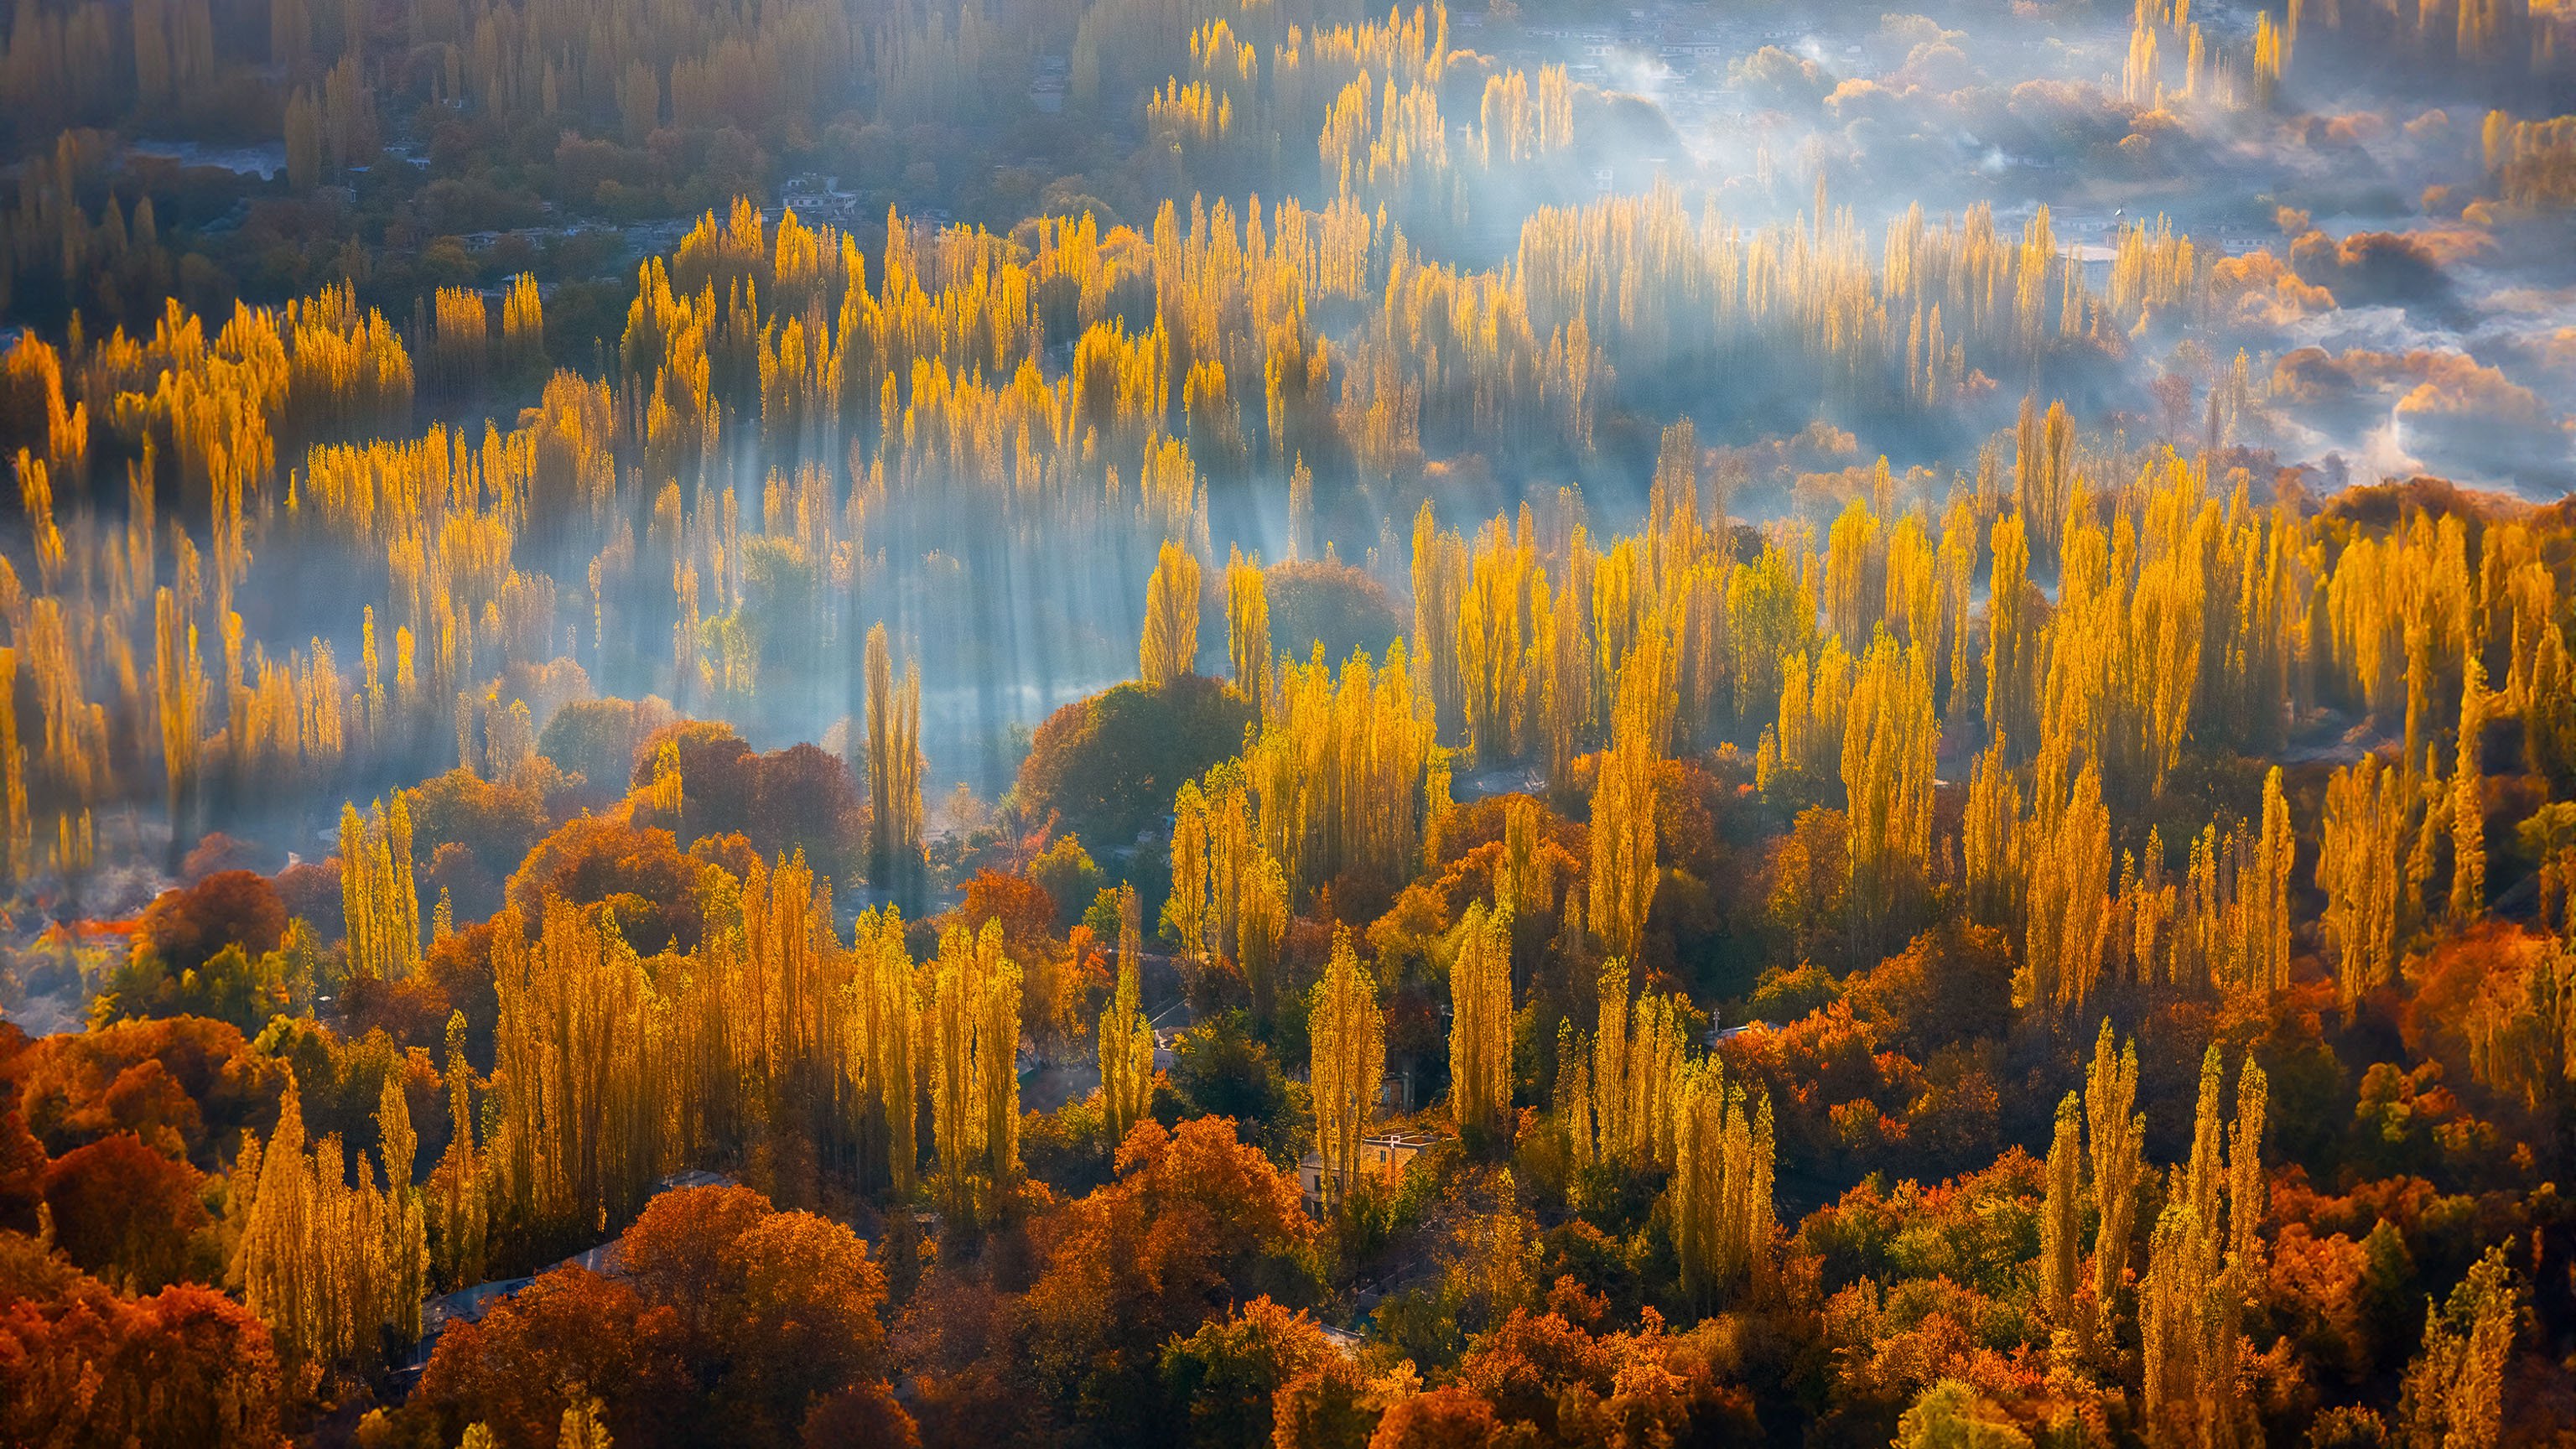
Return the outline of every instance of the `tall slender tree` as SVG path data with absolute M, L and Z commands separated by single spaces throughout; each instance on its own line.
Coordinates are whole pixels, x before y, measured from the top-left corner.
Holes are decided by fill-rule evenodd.
M 1198 561 L 1180 542 L 1167 539 L 1163 544 L 1150 583 L 1140 651 L 1140 678 L 1148 687 L 1158 687 L 1195 670 L 1200 609 L 1201 571 Z
M 2080 1139 L 2080 1111 L 2076 1093 L 2068 1092 L 2058 1107 L 2052 1144 L 2046 1160 L 2046 1188 L 2041 1217 L 2041 1294 L 2054 1320 L 2061 1324 L 2073 1324 L 2082 1210 L 2082 1151 Z
M 1329 1194 L 1339 1194 L 1358 1178 L 1366 1127 L 1377 1107 L 1385 1066 L 1384 1022 L 1375 982 L 1356 957 L 1349 930 L 1337 930 L 1327 971 L 1311 992 L 1309 1012 L 1310 1072 L 1318 1146 Z
M 1113 1152 L 1135 1125 L 1145 1119 L 1152 1092 L 1154 1039 L 1152 1028 L 1141 1007 L 1140 944 L 1141 928 L 1134 886 L 1123 883 L 1117 890 L 1120 924 L 1117 973 L 1112 1001 L 1103 1013 L 1098 1026 L 1097 1042 L 1102 1090 L 1102 1108 L 1109 1144 Z
M 891 900 L 917 908 L 924 870 L 923 843 L 924 822 L 920 736 L 921 683 L 918 668 L 908 665 L 899 687 L 895 679 L 884 624 L 873 626 L 867 640 L 867 776 L 870 810 L 869 879 Z
M 1508 1148 L 1506 1126 L 1511 1094 L 1511 907 L 1502 904 L 1489 912 L 1482 902 L 1472 903 L 1458 930 L 1456 955 L 1451 968 L 1452 1017 L 1450 1030 L 1451 1106 L 1453 1119 L 1465 1139 Z

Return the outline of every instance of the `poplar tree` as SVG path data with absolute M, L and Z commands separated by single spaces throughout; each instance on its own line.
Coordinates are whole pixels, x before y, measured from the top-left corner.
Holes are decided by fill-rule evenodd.
M 2037 739 L 2037 625 L 2032 616 L 2040 600 L 2027 579 L 2031 551 L 2022 515 L 2017 512 L 1997 520 L 1992 529 L 1984 701 L 1985 720 L 1992 734 Z
M 1630 1068 L 1628 1031 L 1632 972 L 1626 957 L 1613 957 L 1603 962 L 1596 977 L 1596 1020 L 1591 1042 L 1590 1079 L 1595 1160 L 1607 1160 L 1624 1155 L 1630 1137 L 1626 1116 Z
M 2283 789 L 2281 768 L 2275 765 L 2267 773 L 2263 792 L 2261 830 L 2246 871 L 2240 872 L 2236 891 L 2243 904 L 2241 936 L 2248 963 L 2246 982 L 2267 995 L 2288 989 L 2291 948 L 2290 881 L 2295 862 L 2296 842 Z
M 515 910 L 495 918 L 494 973 L 498 1010 L 495 1038 L 496 1130 L 487 1147 L 496 1219 L 523 1243 L 551 1245 L 591 1238 L 640 1209 L 670 1145 L 653 1092 L 663 1079 L 668 1052 L 654 993 L 642 963 L 608 912 L 589 913 L 550 894 L 533 943 Z
M 2046 1159 L 2046 1186 L 2041 1218 L 2041 1294 L 2053 1319 L 2062 1326 L 2073 1324 L 2081 1225 L 2082 1149 L 2080 1139 L 2080 1111 L 2076 1094 L 2069 1091 L 2058 1106 L 2052 1144 Z
M 1287 879 L 1278 862 L 1267 850 L 1256 848 L 1253 865 L 1245 880 L 1238 909 L 1235 944 L 1237 965 L 1245 980 L 1255 1020 L 1266 1024 L 1273 1018 L 1281 974 L 1285 965 L 1291 919 Z
M 1020 1173 L 1019 1140 L 1020 1108 L 1018 1054 L 1021 1033 L 1024 975 L 1022 967 L 1003 953 L 1000 922 L 988 919 L 976 942 L 985 981 L 977 1029 L 978 1070 L 987 1157 L 986 1172 L 997 1194 L 1015 1185 Z
M 2398 1413 L 2401 1442 L 2410 1446 L 2439 1446 L 2443 1449 L 2493 1449 L 2502 1426 L 2504 1377 L 2519 1333 L 2525 1290 L 2507 1262 L 2507 1244 L 2490 1248 L 2440 1306 L 2428 1304 L 2421 1351 L 2405 1372 Z
M 1463 721 L 1464 688 L 1457 650 L 1457 623 L 1470 569 L 1466 546 L 1454 530 L 1439 530 L 1431 501 L 1427 496 L 1416 513 L 1411 540 L 1411 581 L 1414 606 L 1411 655 L 1423 667 L 1440 735 L 1450 738 Z
M 2096 1314 L 2108 1315 L 2115 1292 L 2125 1280 L 2136 1207 L 2136 1193 L 2143 1171 L 2144 1115 L 2133 1112 L 2139 1071 L 2134 1042 L 2114 1053 L 2115 1039 L 2108 1018 L 2102 1024 L 2084 1089 L 2087 1144 L 2097 1221 L 2093 1268 Z
M 871 881 L 892 900 L 910 904 L 918 899 L 924 867 L 920 732 L 920 676 L 917 668 L 908 664 L 900 687 L 896 685 L 884 624 L 871 628 L 866 644 L 867 696 L 867 778 L 870 808 L 869 873 Z
M 1449 974 L 1453 1007 L 1449 1041 L 1451 1078 L 1450 1101 L 1453 1119 L 1466 1140 L 1505 1146 L 1511 1093 L 1510 1035 L 1513 1010 L 1510 960 L 1512 909 L 1507 903 L 1488 911 L 1482 902 L 1472 903 L 1459 929 L 1457 953 Z
M 971 1221 L 999 1201 L 998 1194 L 1010 1185 L 1017 1172 L 1017 1052 L 1021 970 L 1003 954 L 999 920 L 988 920 L 978 933 L 956 925 L 943 932 L 936 961 L 929 1026 L 934 1137 L 944 1211 L 956 1220 Z
M 1231 551 L 1226 573 L 1229 662 L 1235 684 L 1258 711 L 1267 705 L 1273 656 L 1265 576 L 1257 556 L 1248 563 L 1237 549 Z
M 1508 910 L 1516 922 L 1535 920 L 1554 909 L 1556 884 L 1543 833 L 1542 808 L 1537 800 L 1527 796 L 1513 796 L 1505 800 L 1503 849 L 1495 858 L 1491 884 L 1492 896 L 1498 910 Z
M 1742 1282 L 1762 1265 L 1775 1231 L 1773 1121 L 1768 1094 L 1729 1082 L 1715 1058 L 1701 1058 L 1678 1070 L 1674 1170 L 1668 1191 L 1673 1209 L 1674 1237 L 1684 1293 L 1695 1302 L 1707 1304 L 1718 1291 Z
M 1847 797 L 1850 885 L 1847 893 L 1858 956 L 1872 960 L 1910 917 L 1922 889 L 1931 846 L 1934 766 L 1940 728 L 1933 714 L 1931 670 L 1927 651 L 1919 644 L 1902 650 L 1882 627 L 1876 635 L 1853 688 L 1841 740 L 1840 773 Z
M 1462 692 L 1465 749 L 1481 762 L 1490 764 L 1518 756 L 1529 725 L 1531 619 L 1547 583 L 1538 565 L 1530 511 L 1524 503 L 1516 531 L 1499 516 L 1489 521 L 1476 540 L 1466 587 L 1459 602 L 1455 647 Z
M 1961 830 L 1961 844 L 1969 913 L 1978 921 L 1998 927 L 2016 923 L 2021 903 L 2021 807 L 2013 771 L 2007 760 L 2008 739 L 1999 732 L 1974 762 Z
M 2168 1435 L 2209 1449 L 2244 1443 L 2253 1428 L 2243 1394 L 2241 1311 L 2261 1275 L 2262 1170 L 2260 1156 L 2267 1089 L 2261 1069 L 2248 1059 L 2240 1075 L 2238 1107 L 2232 1128 L 2221 1116 L 2221 1058 L 2216 1044 L 2205 1054 L 2190 1159 L 2171 1174 L 2168 1202 L 2152 1236 L 2149 1272 L 2141 1287 L 2139 1316 L 2145 1419 Z
M 2465 656 L 2456 761 L 2450 787 L 2449 813 L 2453 864 L 2449 899 L 2450 917 L 2457 923 L 2474 919 L 2486 906 L 2483 777 L 2478 750 L 2489 703 L 2481 660 L 2473 649 Z
M 428 1188 L 433 1279 L 450 1292 L 481 1281 L 484 1273 L 488 1206 L 477 1151 L 472 1099 L 473 1071 L 465 1055 L 467 1024 L 463 1011 L 453 1011 L 447 1026 L 445 1084 L 452 1130 L 449 1142 L 432 1174 Z
M 172 590 L 163 586 L 155 595 L 155 697 L 167 789 L 166 800 L 173 831 L 173 843 L 192 838 L 205 723 L 201 717 L 208 705 L 209 687 L 200 657 L 195 623 L 184 618 Z M 367 616 L 369 640 L 372 644 L 372 609 Z M 0 704 L 14 708 L 14 701 L 0 696 Z
M 412 1153 L 416 1147 L 396 1084 L 389 1080 L 379 1106 L 380 1164 L 401 1163 L 402 1178 L 380 1189 L 378 1173 L 361 1160 L 353 1187 L 348 1159 L 336 1135 L 307 1147 L 299 1090 L 291 1074 L 281 1098 L 279 1124 L 253 1162 L 247 1152 L 236 1172 L 258 1183 L 246 1206 L 236 1267 L 246 1306 L 268 1326 L 281 1358 L 301 1391 L 310 1392 L 332 1373 L 373 1371 L 386 1337 L 416 1338 L 426 1255 L 423 1219 L 416 1196 L 407 1198 Z
M 1660 757 L 1653 696 L 1662 689 L 1660 651 L 1639 650 L 1621 672 L 1620 702 L 1613 747 L 1599 757 L 1599 776 L 1592 803 L 1589 898 L 1592 930 L 1612 957 L 1633 957 L 1639 948 L 1657 884 L 1654 769 Z
M 2111 926 L 2109 813 L 2102 799 L 2098 770 L 2087 762 L 2068 800 L 2052 820 L 2034 820 L 2029 854 L 2024 964 L 2016 978 L 2016 1002 L 2066 1012 L 2081 1011 L 2097 982 Z
M 665 738 L 656 749 L 645 797 L 655 816 L 676 833 L 682 830 L 686 803 L 685 784 L 677 740 Z
M 1578 524 L 1567 546 L 1564 576 L 1555 589 L 1539 631 L 1541 654 L 1537 687 L 1549 782 L 1561 786 L 1596 723 L 1597 693 L 1593 654 L 1590 587 L 1595 563 L 1593 548 Z
M 27 753 L 19 736 L 17 704 L 17 649 L 0 647 L 0 775 L 4 775 L 6 823 L 6 851 L 11 880 L 22 884 L 33 871 L 34 863 L 26 773 Z
M 2263 1247 L 2261 1228 L 2268 1206 L 2268 1181 L 2260 1155 L 2268 1108 L 2268 1077 L 2259 1064 L 2249 1055 L 2239 1069 L 2237 1114 L 2230 1128 L 2227 1173 L 2229 1238 L 2226 1249 L 2241 1276 L 2249 1279 L 2260 1272 Z
M 421 1305 L 426 1294 L 428 1275 L 425 1206 L 416 1182 L 418 1140 L 410 1121 L 408 1104 L 397 1076 L 388 1072 L 381 1090 L 376 1116 L 378 1132 L 378 1163 L 387 1184 L 380 1231 L 385 1274 L 382 1290 L 382 1316 L 401 1342 L 416 1341 L 421 1333 Z
M 1563 1144 L 1571 1167 L 1578 1170 L 1595 1165 L 1599 1159 L 1593 1121 L 1589 1043 L 1575 1029 L 1570 1019 L 1559 1019 L 1555 1048 L 1556 1078 L 1551 1104 L 1552 1125 Z
M 268 1326 L 283 1362 L 309 1380 L 319 1376 L 315 1361 L 328 1352 L 316 1242 L 319 1212 L 307 1159 L 300 1089 L 290 1069 L 280 1100 L 278 1124 L 259 1151 L 255 1175 L 247 1161 L 237 1166 L 236 1175 L 256 1180 L 242 1229 L 236 1268 L 246 1306 Z
M 1179 541 L 1167 539 L 1162 545 L 1149 587 L 1140 652 L 1140 679 L 1153 689 L 1194 672 L 1200 609 L 1201 568 L 1195 557 Z
M 348 928 L 351 974 L 359 979 L 405 980 L 420 961 L 420 913 L 409 812 L 403 792 L 396 791 L 389 805 L 380 800 L 365 817 L 351 804 L 344 805 L 340 830 L 343 905 Z
M 2326 787 L 2315 879 L 2326 900 L 2321 927 L 2333 950 L 2342 1000 L 2349 1006 L 2389 980 L 2393 971 L 2402 881 L 2401 850 L 2410 808 L 2404 771 L 2382 767 L 2373 755 L 2334 771 Z
M 1184 781 L 1175 797 L 1169 851 L 1172 883 L 1162 911 L 1161 930 L 1189 957 L 1203 957 L 1207 952 L 1206 928 L 1210 916 L 1212 887 L 1209 853 L 1209 821 L 1206 801 L 1198 781 Z
M 1378 1102 L 1385 1064 L 1384 1025 L 1374 980 L 1356 958 L 1349 930 L 1336 931 L 1330 963 L 1310 995 L 1311 1085 L 1319 1152 L 1330 1195 L 1345 1192 L 1357 1176 L 1366 1126 Z
M 1669 1167 L 1676 1149 L 1678 1099 L 1675 1089 L 1688 1052 L 1682 1002 L 1668 993 L 1641 993 L 1633 1009 L 1627 1047 L 1626 1105 L 1623 1113 L 1628 1135 L 1622 1148 L 1636 1160 Z
M 1137 898 L 1132 885 L 1122 884 L 1117 892 L 1120 921 L 1117 976 L 1112 1002 L 1103 1012 L 1098 1027 L 1097 1043 L 1104 1118 L 1109 1145 L 1113 1155 L 1130 1130 L 1146 1117 L 1152 1092 L 1154 1037 L 1150 1023 L 1142 1011 Z
M 902 922 L 896 907 L 888 905 L 861 915 L 854 930 L 851 991 L 857 1025 L 851 1069 L 872 1100 L 883 1129 L 883 1152 L 890 1185 L 898 1199 L 909 1197 L 915 1184 L 919 1158 L 917 1118 L 921 1081 L 917 1051 L 922 1029 L 915 968 L 904 943 Z

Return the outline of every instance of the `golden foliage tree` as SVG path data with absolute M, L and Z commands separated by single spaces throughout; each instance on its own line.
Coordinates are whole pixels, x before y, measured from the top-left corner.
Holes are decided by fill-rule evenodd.
M 399 980 L 407 978 L 420 961 L 420 912 L 409 810 L 403 792 L 396 792 L 389 804 L 381 801 L 363 818 L 353 804 L 344 806 L 340 828 L 343 903 L 347 923 L 351 975 L 364 979 Z
M 1715 1058 L 1704 1058 L 1678 1070 L 1674 1167 L 1671 1188 L 1675 1244 L 1684 1292 L 1700 1303 L 1758 1270 L 1767 1256 L 1775 1229 L 1773 1120 L 1767 1092 L 1728 1081 Z
M 2041 1214 L 2040 1278 L 2042 1298 L 2052 1316 L 2061 1324 L 2073 1323 L 2082 1211 L 2082 1154 L 2077 1094 L 2068 1092 L 2058 1107 L 2053 1138 L 2046 1160 L 2045 1193 Z
M 1511 944 L 1512 908 L 1506 903 L 1488 910 L 1482 902 L 1474 902 L 1458 929 L 1456 955 L 1450 970 L 1452 1013 L 1450 1028 L 1451 1114 L 1463 1137 L 1493 1142 L 1505 1127 L 1511 1096 L 1511 1027 L 1512 1021 Z
M 1150 688 L 1194 672 L 1200 611 L 1201 568 L 1197 560 L 1179 541 L 1165 540 L 1149 585 L 1139 660 L 1140 679 Z
M 1226 575 L 1229 661 L 1234 684 L 1260 709 L 1269 697 L 1273 654 L 1265 576 L 1257 557 L 1247 562 L 1237 550 L 1230 554 Z
M 1366 1127 L 1377 1106 L 1385 1067 L 1384 1021 L 1375 982 L 1356 957 L 1349 930 L 1337 930 L 1328 967 L 1310 995 L 1311 1085 L 1319 1153 L 1330 1193 L 1339 1193 L 1357 1179 Z
M 920 672 L 908 664 L 900 685 L 896 684 L 883 624 L 871 628 L 866 644 L 867 702 L 867 778 L 870 808 L 869 869 L 871 881 L 895 900 L 907 902 L 917 899 L 924 867 L 923 844 L 922 759 L 920 749 Z
M 941 935 L 925 1032 L 931 1045 L 930 1088 L 942 1203 L 952 1218 L 965 1222 L 993 1209 L 1018 1175 L 1018 1085 L 1016 1059 L 1020 1027 L 1022 970 L 1004 954 L 1000 922 L 988 919 L 978 933 L 954 925 Z
M 1129 1130 L 1146 1118 L 1153 1086 L 1154 1032 L 1141 1007 L 1140 940 L 1142 933 L 1134 886 L 1124 883 L 1116 889 L 1120 920 L 1117 975 L 1112 999 L 1099 1020 L 1097 1038 L 1103 1117 L 1113 1152 Z

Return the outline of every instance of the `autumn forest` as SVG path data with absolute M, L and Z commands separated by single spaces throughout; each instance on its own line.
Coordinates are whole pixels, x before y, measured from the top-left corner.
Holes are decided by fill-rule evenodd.
M 0 33 L 0 622 L 0 1445 L 359 1448 L 1878 1449 L 2494 1449 L 2575 1444 L 2576 821 L 2576 13 L 2554 0 L 1941 0 L 1916 14 L 1814 4 L 1481 0 L 1374 11 L 1351 0 L 18 0 Z

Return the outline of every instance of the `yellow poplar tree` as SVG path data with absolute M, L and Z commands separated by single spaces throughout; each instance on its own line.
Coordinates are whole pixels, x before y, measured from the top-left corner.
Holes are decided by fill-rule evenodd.
M 1247 985 L 1255 1019 L 1267 1023 L 1275 1009 L 1280 973 L 1285 960 L 1290 919 L 1288 878 L 1268 851 L 1256 848 L 1253 863 L 1243 883 L 1236 925 L 1236 959 Z
M 885 628 L 881 623 L 871 629 L 866 643 L 867 702 L 867 778 L 870 808 L 869 874 L 872 881 L 896 901 L 910 901 L 917 895 L 923 868 L 924 810 L 922 805 L 920 735 L 920 676 L 917 667 L 907 666 L 899 690 L 894 677 Z
M 381 1221 L 382 1253 L 387 1272 L 382 1289 L 382 1313 L 388 1324 L 404 1342 L 418 1339 L 421 1328 L 420 1312 L 428 1282 L 426 1215 L 422 1195 L 416 1184 L 418 1138 L 410 1123 L 408 1104 L 396 1074 L 388 1073 L 381 1090 L 377 1113 L 379 1165 L 385 1177 L 386 1194 Z
M 1655 686 L 1637 662 L 1623 670 L 1615 744 L 1599 756 L 1599 776 L 1592 802 L 1589 899 L 1590 928 L 1612 957 L 1633 957 L 1639 947 L 1657 883 L 1654 770 L 1660 754 L 1644 695 Z
M 2041 1218 L 2041 1247 L 2040 1260 L 2042 1296 L 2052 1316 L 2060 1324 L 2072 1324 L 2077 1275 L 2081 1213 L 2081 1170 L 2080 1113 L 2076 1093 L 2068 1092 L 2058 1107 L 2052 1144 L 2046 1160 L 2045 1194 Z
M 930 1010 L 931 1088 L 935 1142 L 945 1209 L 954 1218 L 971 1219 L 1008 1185 L 1017 1168 L 1017 1055 L 1021 970 L 1003 955 L 999 921 L 987 921 L 978 933 L 953 925 L 942 935 L 934 969 L 936 986 Z
M 2134 1042 L 2115 1052 L 2115 1039 L 2108 1019 L 2103 1020 L 2084 1089 L 2087 1144 L 2098 1224 L 2093 1264 L 2096 1312 L 2106 1311 L 2126 1275 L 2129 1245 L 2135 1218 L 2137 1188 L 2143 1171 L 2144 1115 L 2133 1112 L 2139 1071 Z
M 2449 807 L 2453 866 L 2449 905 L 2453 921 L 2472 921 L 2486 906 L 2483 780 L 2479 751 L 2489 701 L 2482 662 L 2473 650 L 2465 659 L 2457 750 Z
M 2366 756 L 2330 776 L 2325 796 L 2315 882 L 2326 897 L 2322 929 L 2334 949 L 2342 998 L 2347 1006 L 2388 981 L 2393 971 L 2402 880 L 2401 849 L 2411 805 L 2403 770 L 2381 767 L 2375 756 Z
M 1229 661 L 1235 685 L 1260 710 L 1268 699 L 1273 650 L 1264 572 L 1257 557 L 1247 562 L 1238 550 L 1231 551 L 1226 574 Z
M 2051 821 L 2034 821 L 2028 872 L 2024 965 L 2016 979 L 2016 997 L 2022 1004 L 2068 1011 L 2081 1010 L 2097 981 L 2111 925 L 2109 815 L 2102 800 L 2098 770 L 2089 761 L 2078 777 L 2071 797 Z
M 2401 1442 L 2411 1445 L 2441 1445 L 2448 1449 L 2490 1449 L 2498 1442 L 2504 1408 L 2502 1388 L 2520 1326 L 2524 1292 L 2508 1263 L 2506 1245 L 2491 1247 L 2441 1305 L 2428 1304 L 2421 1350 L 2404 1377 L 2399 1410 Z
M 1195 671 L 1200 605 L 1201 570 L 1197 559 L 1178 541 L 1165 539 L 1150 583 L 1140 651 L 1140 679 L 1149 687 L 1158 687 Z
M 1774 1234 L 1775 1210 L 1772 1198 L 1774 1155 L 1772 1111 L 1767 1093 L 1728 1082 L 1715 1058 L 1704 1058 L 1678 1070 L 1674 1169 L 1670 1185 L 1676 1254 L 1680 1262 L 1683 1292 L 1703 1304 L 1716 1292 L 1744 1280 L 1762 1264 Z
M 431 1177 L 429 1187 L 431 1240 L 435 1251 L 432 1265 L 435 1281 L 449 1291 L 481 1282 L 485 1265 L 487 1208 L 476 1148 L 472 1103 L 473 1072 L 465 1057 L 466 1019 L 461 1011 L 453 1011 L 448 1023 L 445 1082 L 452 1125 L 451 1139 Z
M 1318 1146 L 1329 1193 L 1338 1194 L 1357 1178 L 1366 1126 L 1378 1102 L 1385 1064 L 1384 1025 L 1374 980 L 1357 959 L 1348 929 L 1339 929 L 1325 974 L 1310 995 L 1311 1084 Z
M 353 804 L 344 805 L 340 839 L 342 884 L 352 975 L 364 979 L 400 980 L 407 978 L 420 959 L 420 906 L 415 874 L 410 816 L 403 792 L 396 791 L 389 805 L 381 801 L 363 818 Z
M 1513 1008 L 1510 963 L 1512 910 L 1507 903 L 1488 911 L 1482 902 L 1472 903 L 1459 929 L 1457 954 L 1451 968 L 1452 1018 L 1450 1031 L 1451 1113 L 1464 1138 L 1491 1138 L 1505 1129 L 1511 1094 L 1510 1034 Z
M 1848 802 L 1850 887 L 1847 896 L 1863 960 L 1876 956 L 1891 923 L 1903 923 L 1922 888 L 1931 845 L 1934 766 L 1939 730 L 1933 711 L 1930 654 L 1920 643 L 1901 651 L 1883 627 L 1876 635 L 1855 684 L 1845 718 L 1839 764 Z
M 1990 596 L 1988 606 L 1984 714 L 1991 733 L 2037 739 L 2038 625 L 2033 616 L 2038 603 L 2037 590 L 2027 582 L 2031 551 L 2022 515 L 2015 513 L 1997 520 L 1991 532 Z
M 1100 1018 L 1097 1040 L 1104 1117 L 1109 1144 L 1113 1154 L 1130 1129 L 1146 1117 L 1152 1090 L 1154 1038 L 1150 1023 L 1141 1009 L 1138 904 L 1132 885 L 1120 885 L 1117 893 L 1121 922 L 1116 983 L 1113 999 Z
M 852 991 L 857 1023 L 852 1070 L 872 1098 L 883 1125 L 883 1147 L 889 1182 L 898 1198 L 909 1196 L 915 1184 L 919 1157 L 917 1117 L 920 1082 L 916 1050 L 921 1031 L 915 967 L 904 944 L 902 923 L 897 909 L 890 905 L 862 914 L 854 930 Z

